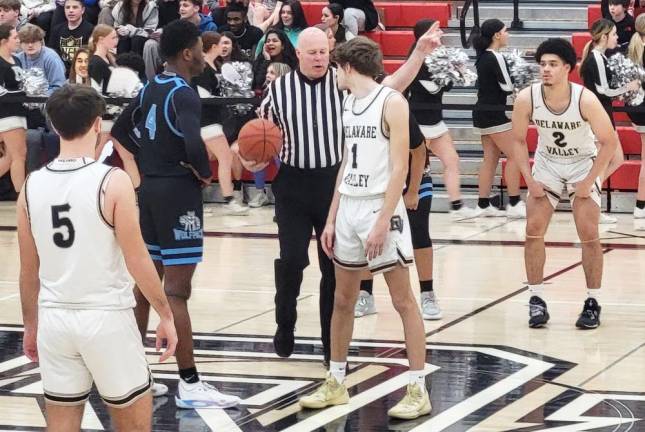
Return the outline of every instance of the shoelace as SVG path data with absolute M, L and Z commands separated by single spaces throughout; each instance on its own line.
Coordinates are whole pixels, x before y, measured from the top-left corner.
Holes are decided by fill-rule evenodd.
M 359 299 L 359 306 L 363 307 L 366 306 L 367 301 L 367 297 L 365 296 L 361 296 Z
M 546 309 L 545 307 L 540 305 L 534 304 L 529 304 L 530 312 L 529 312 L 531 317 L 542 315 Z

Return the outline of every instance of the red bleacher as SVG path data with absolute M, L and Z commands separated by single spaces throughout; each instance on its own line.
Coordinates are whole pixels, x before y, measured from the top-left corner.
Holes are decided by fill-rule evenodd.
M 431 18 L 439 21 L 442 27 L 447 26 L 450 16 L 451 9 L 449 3 L 433 2 L 375 2 L 376 8 L 383 11 L 385 23 L 388 28 L 406 27 L 410 28 L 414 26 L 417 21 L 424 18 Z M 304 1 L 302 5 L 307 21 L 311 25 L 321 22 L 322 9 L 329 2 L 310 2 Z

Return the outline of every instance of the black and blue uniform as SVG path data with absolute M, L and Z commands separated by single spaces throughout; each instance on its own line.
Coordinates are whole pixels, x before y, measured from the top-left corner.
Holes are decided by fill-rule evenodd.
M 146 85 L 134 101 L 126 108 L 113 127 L 112 134 L 126 149 L 135 154 L 142 177 L 138 195 L 142 235 L 153 260 L 161 261 L 165 266 L 173 265 L 196 264 L 202 260 L 203 246 L 203 207 L 200 183 L 189 166 L 202 178 L 210 178 L 212 174 L 205 146 L 200 134 L 201 103 L 198 95 L 182 78 L 170 73 L 164 73 L 157 76 Z
M 410 226 L 413 249 L 422 249 L 432 246 L 429 230 L 429 220 L 430 216 L 433 192 L 433 185 L 429 170 L 429 153 L 426 148 L 425 168 L 419 189 L 419 202 L 416 210 L 407 209 L 407 213 Z M 414 114 L 410 113 L 409 119 L 410 149 L 413 150 L 421 146 L 425 146 L 425 138 L 421 131 Z M 404 194 L 407 190 L 410 183 L 410 170 L 409 170 L 406 178 Z M 409 165 L 411 167 L 412 157 L 410 154 L 409 159 Z

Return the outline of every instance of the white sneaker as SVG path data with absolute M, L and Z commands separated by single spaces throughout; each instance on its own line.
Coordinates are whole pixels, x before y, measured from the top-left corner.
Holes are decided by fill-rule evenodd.
M 249 200 L 248 205 L 249 207 L 254 208 L 258 208 L 266 205 L 269 204 L 269 200 L 265 191 L 256 189 L 255 190 L 253 197 Z
M 377 313 L 376 312 L 374 296 L 370 294 L 366 291 L 361 290 L 359 293 L 359 296 L 355 306 L 355 317 L 358 318 L 368 315 Z
M 450 210 L 449 214 L 450 214 L 451 218 L 454 222 L 469 221 L 476 217 L 476 210 L 472 208 L 463 205 L 460 209 L 456 210 Z
M 478 207 L 480 206 L 475 207 L 475 217 L 504 217 L 506 216 L 505 212 L 492 205 L 487 206 L 489 207 L 484 208 Z
M 526 219 L 526 206 L 523 201 L 519 201 L 516 205 L 513 206 L 509 204 L 506 207 L 506 216 L 510 219 Z
M 155 382 L 154 381 L 151 388 L 152 396 L 155 397 L 160 397 L 166 395 L 168 392 L 168 387 L 165 385 L 161 383 Z
M 234 190 L 233 193 L 233 200 L 237 202 L 238 204 L 243 205 L 244 203 L 244 198 L 243 191 L 238 191 Z
M 599 220 L 599 224 L 614 224 L 618 222 L 617 218 L 608 214 L 604 213 L 601 212 L 600 215 Z
M 178 386 L 178 392 L 174 399 L 178 408 L 190 409 L 201 408 L 228 408 L 233 407 L 239 404 L 241 400 L 238 396 L 228 395 L 221 393 L 213 386 L 203 381 L 191 384 L 186 383 L 180 379 Z
M 640 209 L 637 207 L 635 207 L 634 210 L 633 215 L 635 219 L 641 219 L 645 218 L 645 207 L 644 209 Z
M 421 292 L 421 307 L 422 315 L 424 320 L 438 320 L 442 318 L 442 313 L 435 296 L 435 292 L 429 291 L 431 292 Z
M 225 215 L 234 216 L 244 216 L 248 215 L 249 211 L 249 207 L 242 205 L 234 199 L 229 202 L 223 205 L 223 207 L 225 210 Z

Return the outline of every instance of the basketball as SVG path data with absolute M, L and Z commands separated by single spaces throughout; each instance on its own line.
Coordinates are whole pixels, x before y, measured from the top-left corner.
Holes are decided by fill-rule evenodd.
M 281 132 L 277 126 L 269 120 L 261 119 L 255 119 L 248 122 L 241 130 L 238 137 L 239 152 L 241 157 L 246 160 L 260 162 L 268 162 L 277 155 L 281 148 L 282 144 L 282 136 Z

